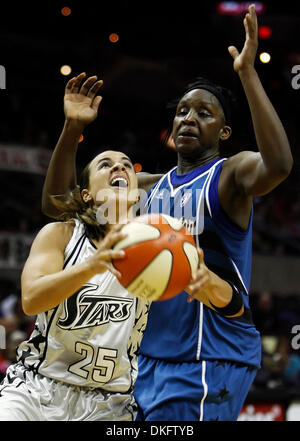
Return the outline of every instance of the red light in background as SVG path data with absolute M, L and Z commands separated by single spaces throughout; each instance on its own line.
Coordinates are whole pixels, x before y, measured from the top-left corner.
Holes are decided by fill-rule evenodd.
M 268 26 L 259 26 L 258 29 L 258 36 L 262 39 L 267 39 L 271 37 L 272 33 L 272 29 Z
M 171 133 L 168 137 L 167 139 L 168 132 L 167 129 L 162 129 L 159 136 L 161 142 L 169 148 L 173 149 L 174 151 L 176 148 L 176 147 Z
M 134 169 L 136 173 L 141 172 L 142 170 L 142 165 L 139 163 L 135 163 L 134 165 Z
M 71 8 L 67 7 L 63 7 L 61 10 L 62 15 L 65 16 L 69 16 L 71 13 Z
M 109 36 L 109 38 L 110 42 L 115 43 L 119 40 L 119 35 L 115 33 L 111 33 Z
M 83 141 L 84 140 L 84 136 L 81 134 L 78 141 L 79 143 Z

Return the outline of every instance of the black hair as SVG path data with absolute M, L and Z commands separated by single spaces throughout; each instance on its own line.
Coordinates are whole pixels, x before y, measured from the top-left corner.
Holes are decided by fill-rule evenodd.
M 192 82 L 188 84 L 187 88 L 184 91 L 182 96 L 195 89 L 203 89 L 208 91 L 212 93 L 218 100 L 223 110 L 225 118 L 225 123 L 230 126 L 232 122 L 232 115 L 234 108 L 236 104 L 236 99 L 231 90 L 216 84 L 205 78 L 201 77 L 196 77 Z
M 205 78 L 201 77 L 197 77 L 189 83 L 184 89 L 181 94 L 180 97 L 168 103 L 167 106 L 168 109 L 176 109 L 177 106 L 182 97 L 192 90 L 199 89 L 203 89 L 208 91 L 212 93 L 218 100 L 223 110 L 226 124 L 231 126 L 233 121 L 233 114 L 235 113 L 237 104 L 237 100 L 235 96 L 232 91 L 226 88 L 216 84 Z

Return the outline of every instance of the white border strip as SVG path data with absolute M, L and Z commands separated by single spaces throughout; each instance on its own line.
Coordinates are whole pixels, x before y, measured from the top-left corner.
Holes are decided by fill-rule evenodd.
M 239 278 L 244 288 L 246 293 L 247 293 L 247 295 L 249 294 L 247 289 L 244 283 L 241 275 L 238 268 L 235 263 L 232 259 L 230 259 L 232 263 Z
M 206 189 L 206 194 L 205 192 L 207 205 L 210 215 L 211 219 L 212 218 L 212 214 L 211 209 L 209 197 L 209 190 L 212 178 L 214 175 L 215 167 L 219 164 L 225 161 L 227 159 L 226 158 L 224 160 L 224 158 L 214 164 L 210 170 L 210 177 L 207 184 Z
M 199 318 L 199 326 L 198 343 L 197 348 L 196 359 L 198 360 L 200 359 L 200 355 L 202 342 L 203 321 L 203 303 L 201 302 L 199 302 L 200 307 Z
M 201 192 L 198 201 L 196 216 L 195 231 L 194 229 L 193 233 L 196 237 L 196 244 L 198 248 L 201 248 L 199 241 L 199 235 L 203 232 L 204 228 L 204 207 L 205 201 L 203 195 L 204 195 L 205 187 L 210 177 L 209 173 L 205 180 L 201 189 Z M 200 231 L 200 221 L 202 222 L 201 229 Z M 201 214 L 201 210 L 202 208 L 202 212 Z
M 203 421 L 204 415 L 204 402 L 207 396 L 208 391 L 208 387 L 205 379 L 206 369 L 206 362 L 204 361 L 202 361 L 202 376 L 203 392 L 203 396 L 201 400 L 200 407 L 200 421 Z
M 183 184 L 182 184 L 174 189 L 173 184 L 172 186 L 170 175 L 174 168 L 173 168 L 168 175 L 168 180 L 171 191 L 171 196 L 174 197 L 175 197 L 176 193 L 182 188 L 188 185 L 192 184 L 200 178 L 210 173 L 211 168 L 207 170 L 200 175 L 197 176 L 191 180 Z

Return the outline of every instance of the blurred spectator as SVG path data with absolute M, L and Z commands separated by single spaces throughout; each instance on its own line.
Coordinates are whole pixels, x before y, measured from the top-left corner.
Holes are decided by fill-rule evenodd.
M 263 292 L 259 294 L 254 294 L 252 299 L 253 305 L 253 320 L 257 328 L 261 334 L 262 348 L 262 366 L 258 373 L 254 383 L 254 386 L 272 389 L 278 389 L 292 385 L 296 385 L 300 386 L 300 358 L 298 353 L 292 349 L 291 340 L 292 335 L 291 330 L 295 324 L 300 324 L 300 300 L 299 295 L 285 297 L 267 292 Z
M 20 289 L 19 291 L 11 281 L 2 281 L 0 293 L 0 326 L 3 326 L 5 331 L 5 348 L 0 348 L 0 381 L 4 376 L 7 368 L 11 363 L 15 361 L 16 353 L 16 347 L 20 342 L 29 337 L 34 328 L 35 316 L 26 316 L 22 309 Z
M 7 340 L 5 349 L 0 350 L 0 382 L 4 377 L 8 366 L 16 361 L 16 351 L 17 347 L 20 343 L 26 339 L 26 332 L 19 330 L 15 330 L 7 334 Z

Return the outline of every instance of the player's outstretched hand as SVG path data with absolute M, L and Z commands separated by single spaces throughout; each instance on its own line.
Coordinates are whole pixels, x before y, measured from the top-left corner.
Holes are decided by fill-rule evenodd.
M 243 22 L 245 30 L 245 41 L 243 49 L 240 54 L 235 46 L 229 46 L 228 50 L 234 61 L 233 65 L 234 69 L 237 73 L 241 73 L 250 67 L 251 69 L 254 65 L 258 44 L 258 32 L 257 17 L 255 9 L 255 5 L 249 5 L 249 11 L 246 15 Z
M 92 76 L 86 79 L 86 73 L 81 73 L 81 74 L 69 80 L 65 88 L 64 103 L 64 109 L 66 120 L 71 120 L 76 122 L 83 127 L 95 120 L 97 116 L 99 105 L 103 97 L 97 95 L 104 81 L 97 79 L 97 76 Z

